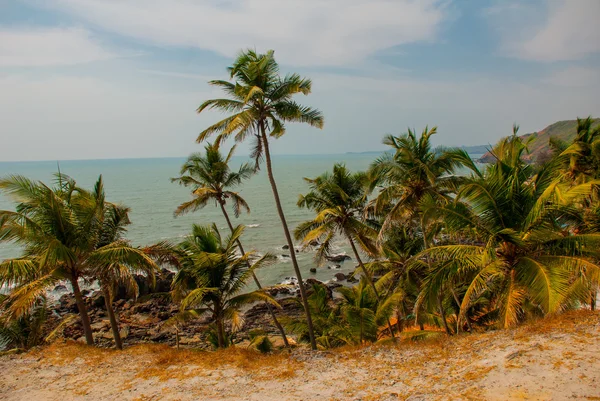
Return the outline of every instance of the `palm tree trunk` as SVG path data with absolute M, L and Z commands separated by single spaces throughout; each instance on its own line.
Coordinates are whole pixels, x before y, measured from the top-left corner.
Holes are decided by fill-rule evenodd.
M 459 312 L 457 316 L 457 334 L 459 331 L 459 326 L 460 314 L 461 304 L 454 290 L 452 289 L 451 288 L 451 292 L 456 303 L 459 309 Z M 468 317 L 465 312 L 465 320 L 470 333 L 471 331 L 472 333 L 472 327 Z
M 402 317 L 399 310 L 397 310 L 396 317 L 397 317 L 397 321 L 396 325 L 398 330 L 399 335 L 403 330 L 402 321 Z
M 282 326 L 278 320 L 275 314 L 273 307 L 270 303 L 266 302 L 265 303 L 271 316 L 272 316 L 273 322 L 279 331 L 284 343 L 285 348 L 289 348 L 289 343 L 286 336 L 285 332 Z M 234 232 L 234 228 L 230 220 L 227 212 L 224 206 L 224 202 L 218 201 L 229 228 L 232 233 Z M 257 277 L 253 271 L 252 276 L 254 281 L 259 290 L 262 290 L 262 287 Z M 244 255 L 245 253 L 241 242 L 239 239 L 236 241 L 240 252 Z M 251 267 L 249 260 L 248 262 L 248 267 Z
M 590 308 L 593 312 L 596 308 L 596 303 L 597 295 L 597 291 L 594 289 L 591 294 Z
M 445 311 L 442 304 L 441 297 L 439 294 L 437 297 L 437 302 L 439 311 L 445 330 L 448 335 L 452 334 L 450 329 L 446 320 L 446 316 Z
M 352 248 L 354 254 L 365 277 L 372 288 L 376 297 L 378 304 L 380 300 L 380 297 L 372 279 L 369 274 L 364 265 L 362 261 L 355 245 L 351 237 L 346 233 L 346 236 Z M 390 333 L 392 338 L 395 338 L 393 328 L 389 319 L 387 319 L 388 329 L 389 327 Z
M 265 153 L 265 158 L 268 176 L 279 216 L 287 243 L 291 251 L 290 255 L 294 269 L 299 285 L 301 298 L 305 312 L 307 321 L 307 325 L 311 347 L 315 351 L 317 348 L 314 333 L 313 324 L 302 277 L 295 254 L 294 246 L 285 217 L 282 207 L 277 188 L 273 173 L 268 139 L 265 130 L 264 122 L 262 120 L 260 124 L 261 132 L 261 136 Z
M 112 305 L 111 299 L 110 292 L 106 286 L 102 286 L 102 291 L 104 295 L 106 309 L 108 314 L 115 343 L 116 349 L 123 350 L 122 340 L 120 335 L 119 328 Z
M 74 295 L 79 312 L 85 336 L 87 345 L 94 345 L 94 341 L 90 322 L 86 307 L 77 280 L 77 276 L 73 273 L 70 280 L 73 290 Z
M 218 344 L 218 348 L 225 348 L 225 344 L 224 327 L 223 323 L 222 318 L 217 318 L 217 330 Z

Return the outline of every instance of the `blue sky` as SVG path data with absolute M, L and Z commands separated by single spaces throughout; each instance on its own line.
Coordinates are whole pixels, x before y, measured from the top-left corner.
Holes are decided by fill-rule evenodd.
M 539 130 L 557 120 L 600 114 L 600 28 L 597 22 L 600 11 L 599 0 L 500 1 L 404 0 L 222 0 L 0 0 L 0 161 L 183 156 L 200 148 L 193 140 L 202 129 L 221 116 L 217 114 L 195 115 L 195 108 L 205 99 L 220 95 L 206 83 L 210 79 L 227 79 L 225 68 L 241 48 L 253 47 L 260 51 L 273 49 L 284 72 L 296 71 L 313 79 L 313 94 L 297 100 L 323 110 L 326 121 L 323 131 L 301 126 L 288 126 L 288 133 L 273 146 L 276 154 L 334 153 L 383 149 L 381 139 L 385 133 L 400 134 L 409 127 L 421 130 L 426 124 L 438 126 L 437 145 L 486 145 L 510 133 L 513 122 L 519 123 L 523 133 Z M 240 146 L 238 153 L 248 152 L 246 146 Z

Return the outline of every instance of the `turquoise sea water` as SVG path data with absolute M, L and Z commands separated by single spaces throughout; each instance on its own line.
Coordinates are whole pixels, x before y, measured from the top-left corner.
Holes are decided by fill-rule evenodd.
M 99 174 L 103 175 L 108 200 L 128 205 L 132 210 L 128 238 L 136 245 L 148 245 L 162 240 L 177 241 L 188 233 L 192 223 L 208 224 L 215 222 L 224 235 L 228 234 L 225 221 L 218 207 L 211 203 L 198 212 L 175 218 L 172 213 L 179 204 L 191 198 L 190 189 L 170 182 L 170 177 L 176 177 L 185 158 L 157 158 L 153 159 L 135 159 L 60 161 L 61 172 L 69 175 L 85 188 L 91 188 Z M 264 169 L 237 189 L 250 205 L 251 213 L 240 216 L 236 223 L 247 225 L 246 230 L 242 238 L 247 251 L 253 249 L 260 253 L 270 252 L 280 257 L 278 263 L 264 268 L 257 273 L 266 286 L 279 283 L 286 277 L 294 275 L 291 260 L 281 256 L 292 251 L 282 249 L 285 241 L 266 173 Z M 314 177 L 332 168 L 334 163 L 343 162 L 352 170 L 364 170 L 378 156 L 373 154 L 340 154 L 327 155 L 273 156 L 273 162 L 276 179 L 285 214 L 291 231 L 302 221 L 311 218 L 312 212 L 296 207 L 298 195 L 308 190 L 302 177 Z M 48 183 L 54 179 L 53 175 L 57 170 L 57 162 L 44 161 L 40 162 L 0 162 L 0 176 L 19 174 Z M 311 277 L 326 281 L 339 271 L 347 273 L 353 270 L 355 264 L 353 260 L 343 263 L 341 270 L 330 270 L 325 266 L 318 269 L 316 274 L 309 273 L 309 268 L 314 267 L 313 252 L 298 252 L 298 261 L 304 278 Z M 19 250 L 12 244 L 0 244 L 0 259 L 18 256 Z M 350 254 L 350 249 L 340 237 L 336 243 L 336 252 Z M 14 210 L 14 205 L 5 197 L 0 194 L 0 209 Z M 246 161 L 247 157 L 235 156 L 231 166 L 237 166 Z

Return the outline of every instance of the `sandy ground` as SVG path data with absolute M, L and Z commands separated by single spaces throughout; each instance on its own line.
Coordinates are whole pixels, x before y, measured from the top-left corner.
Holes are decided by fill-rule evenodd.
M 57 344 L 25 354 L 0 358 L 0 400 L 22 400 L 263 400 L 510 400 L 600 400 L 600 313 L 578 312 L 540 321 L 512 330 L 465 335 L 428 342 L 380 345 L 314 353 L 300 348 L 288 353 L 265 356 L 240 348 L 217 352 L 179 351 L 160 345 L 135 346 L 122 352 L 98 349 L 75 344 Z

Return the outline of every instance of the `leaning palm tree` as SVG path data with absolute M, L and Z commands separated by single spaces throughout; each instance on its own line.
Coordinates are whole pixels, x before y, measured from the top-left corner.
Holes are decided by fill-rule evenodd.
M 419 302 L 434 298 L 442 291 L 448 290 L 448 284 L 463 280 L 467 288 L 461 301 L 460 317 L 463 318 L 469 307 L 482 300 L 487 307 L 487 316 L 493 316 L 501 327 L 512 326 L 531 313 L 550 314 L 572 305 L 573 300 L 581 299 L 589 279 L 596 282 L 600 279 L 600 267 L 594 261 L 599 257 L 600 234 L 581 234 L 574 230 L 572 223 L 577 220 L 577 203 L 591 193 L 594 182 L 571 186 L 557 178 L 552 166 L 546 166 L 537 173 L 521 159 L 528 148 L 514 130 L 514 136 L 503 139 L 492 151 L 496 161 L 483 172 L 467 181 L 452 203 L 445 206 L 434 205 L 426 212 L 443 216 L 448 232 L 461 231 L 471 237 L 470 243 L 434 246 L 422 252 L 419 257 L 432 261 L 432 268 L 423 287 Z
M 378 253 L 374 242 L 377 232 L 362 220 L 363 210 L 367 201 L 366 182 L 366 176 L 363 172 L 351 173 L 343 164 L 334 164 L 332 175 L 327 172 L 320 176 L 313 179 L 305 178 L 311 190 L 307 195 L 300 195 L 297 205 L 301 208 L 307 208 L 315 211 L 317 215 L 314 219 L 301 223 L 295 230 L 296 239 L 308 244 L 316 240 L 320 243 L 316 256 L 319 263 L 328 254 L 331 242 L 337 234 L 346 238 L 367 282 L 371 286 L 376 298 L 381 299 L 370 274 L 366 268 L 358 251 L 357 245 L 369 255 L 374 256 Z M 392 328 L 388 321 L 391 336 L 395 337 Z
M 190 156 L 180 171 L 181 176 L 171 180 L 186 186 L 191 186 L 193 190 L 193 199 L 180 205 L 175 211 L 175 215 L 179 215 L 197 210 L 202 208 L 212 201 L 219 206 L 232 234 L 235 230 L 225 207 L 228 200 L 231 200 L 235 217 L 239 217 L 241 210 L 251 211 L 246 202 L 238 193 L 231 190 L 245 179 L 249 178 L 255 171 L 253 167 L 246 163 L 240 166 L 237 172 L 230 171 L 229 163 L 234 152 L 235 145 L 229 152 L 225 159 L 219 150 L 219 142 L 205 146 L 205 154 L 196 153 Z M 274 323 L 281 335 L 285 346 L 290 346 L 284 330 L 279 322 L 271 305 L 266 303 Z M 253 272 L 252 277 L 258 289 L 262 289 L 262 285 Z M 239 238 L 236 242 L 241 253 L 246 254 Z
M 238 226 L 229 237 L 223 240 L 214 223 L 212 227 L 206 227 L 194 225 L 191 234 L 176 247 L 175 252 L 178 259 L 179 269 L 173 281 L 173 293 L 175 299 L 180 299 L 182 311 L 198 316 L 209 314 L 216 327 L 218 349 L 227 346 L 225 323 L 230 322 L 233 330 L 239 329 L 244 322 L 239 308 L 255 302 L 268 302 L 275 306 L 279 306 L 273 298 L 261 290 L 241 294 L 255 270 L 274 260 L 272 255 L 266 254 L 251 265 L 247 261 L 253 256 L 251 252 L 240 256 L 236 255 L 237 241 L 243 232 L 243 226 Z
M 274 51 L 269 51 L 265 54 L 259 54 L 251 49 L 240 53 L 228 71 L 233 82 L 220 80 L 211 81 L 210 84 L 221 88 L 228 97 L 208 100 L 201 104 L 197 111 L 201 113 L 206 110 L 213 109 L 232 114 L 201 132 L 196 141 L 200 142 L 217 133 L 219 142 L 233 135 L 236 142 L 242 142 L 250 138 L 254 140 L 252 155 L 257 169 L 264 156 L 266 163 L 267 171 L 277 210 L 288 246 L 293 249 L 293 243 L 282 207 L 273 171 L 269 139 L 276 139 L 285 134 L 285 123 L 290 122 L 306 123 L 314 127 L 322 128 L 324 122 L 322 113 L 315 109 L 300 105 L 293 100 L 293 96 L 300 93 L 306 95 L 310 93 L 312 84 L 310 80 L 301 77 L 297 74 L 289 74 L 282 78 L 279 74 L 279 67 L 274 58 Z M 300 285 L 300 292 L 307 320 L 309 335 L 312 349 L 317 349 L 305 289 L 302 284 L 302 277 L 295 254 L 290 255 L 296 276 Z

